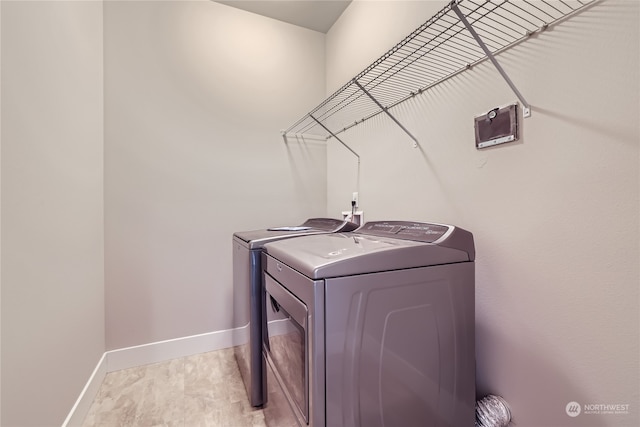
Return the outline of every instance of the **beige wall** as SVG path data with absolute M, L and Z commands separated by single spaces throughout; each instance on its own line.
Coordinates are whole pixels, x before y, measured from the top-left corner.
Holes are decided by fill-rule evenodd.
M 279 132 L 324 97 L 324 35 L 209 1 L 189 2 L 105 2 L 105 161 L 106 299 L 107 349 L 112 349 L 232 328 L 232 295 L 231 240 L 233 232 L 297 223 L 310 216 L 326 215 L 326 143 L 310 142 L 285 144 Z
M 514 421 L 519 427 L 560 426 L 638 426 L 639 346 L 639 142 L 639 10 L 637 1 L 606 1 L 498 56 L 500 61 L 534 109 L 531 118 L 523 120 L 521 141 L 480 151 L 474 148 L 473 116 L 517 100 L 490 64 L 483 64 L 396 108 L 397 117 L 420 139 L 422 149 L 413 149 L 409 138 L 382 115 L 343 134 L 342 138 L 361 155 L 360 200 L 366 219 L 404 219 L 454 223 L 473 232 L 476 240 L 477 385 L 480 397 L 488 392 L 503 395 L 512 407 Z M 354 75 L 443 6 L 427 2 L 355 2 L 349 7 L 327 36 L 327 89 L 332 91 Z M 343 179 L 354 175 L 352 155 L 332 140 L 328 145 L 328 213 L 337 214 L 356 183 Z M 573 400 L 583 404 L 630 404 L 631 415 L 582 415 L 574 419 L 565 415 L 565 405 Z M 380 49 L 359 56 L 354 48 L 361 39 Z
M 19 2 L 3 1 L 1 20 L 2 75 L 1 80 L 1 165 L 2 365 L 2 426 L 48 426 L 61 425 L 104 351 L 103 211 L 102 6 L 100 2 Z

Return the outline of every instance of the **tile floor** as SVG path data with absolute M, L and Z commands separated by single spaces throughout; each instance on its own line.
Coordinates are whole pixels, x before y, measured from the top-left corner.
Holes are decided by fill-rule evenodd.
M 266 427 L 262 410 L 252 408 L 249 404 L 232 349 L 224 349 L 160 363 L 113 372 L 107 374 L 84 422 L 83 427 L 102 426 L 106 427 L 137 426 L 151 427 L 156 426 L 185 427 L 210 426 L 221 427 Z

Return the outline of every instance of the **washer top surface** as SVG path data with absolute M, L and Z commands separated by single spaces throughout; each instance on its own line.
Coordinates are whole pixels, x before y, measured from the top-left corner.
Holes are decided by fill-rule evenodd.
M 238 232 L 234 233 L 234 239 L 242 241 L 245 245 L 251 249 L 259 249 L 266 243 L 293 237 L 320 234 L 340 232 L 349 232 L 355 230 L 358 226 L 357 224 L 347 221 L 330 218 L 310 218 L 300 225 L 294 226 L 277 227 L 266 229 Z
M 367 223 L 355 232 L 306 236 L 295 239 L 284 240 L 266 244 L 264 248 L 267 254 L 312 279 L 319 279 L 419 267 L 474 261 L 475 253 L 472 233 L 451 225 L 396 221 L 379 221 Z

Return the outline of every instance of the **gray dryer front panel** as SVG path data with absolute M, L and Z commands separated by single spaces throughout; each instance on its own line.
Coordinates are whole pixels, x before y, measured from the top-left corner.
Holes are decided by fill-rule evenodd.
M 473 426 L 475 417 L 474 314 L 474 263 L 455 264 L 330 279 L 325 281 L 326 426 L 339 427 L 363 426 L 372 427 L 394 426 L 413 427 L 435 426 L 442 427 Z

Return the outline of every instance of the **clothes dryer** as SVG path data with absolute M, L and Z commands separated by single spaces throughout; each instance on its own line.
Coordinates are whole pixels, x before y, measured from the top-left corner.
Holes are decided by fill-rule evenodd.
M 262 406 L 265 394 L 264 390 L 265 384 L 261 351 L 262 345 L 262 271 L 260 254 L 265 243 L 307 235 L 340 232 L 348 232 L 356 229 L 359 225 L 346 221 L 329 218 L 311 218 L 298 226 L 275 227 L 267 229 L 237 232 L 233 236 L 233 313 L 234 321 L 233 326 L 237 332 L 234 338 L 234 352 L 249 399 L 251 406 Z
M 267 322 L 264 337 L 264 352 L 269 378 L 269 400 L 265 408 L 266 423 L 271 426 L 353 427 L 412 426 L 457 427 L 475 425 L 474 241 L 471 232 L 449 225 L 398 221 L 368 222 L 355 232 L 312 236 L 269 243 L 264 246 L 265 290 L 265 312 L 279 315 L 284 319 Z M 271 410 L 271 402 L 287 401 L 290 409 Z

